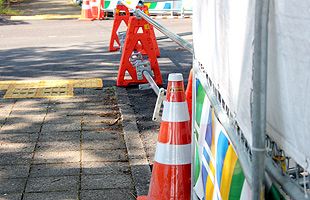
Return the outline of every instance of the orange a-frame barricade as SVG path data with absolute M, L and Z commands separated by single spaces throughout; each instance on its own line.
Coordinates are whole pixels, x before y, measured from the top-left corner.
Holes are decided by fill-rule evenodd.
M 159 51 L 158 45 L 155 34 L 154 29 L 152 25 L 150 25 L 150 31 L 151 39 L 153 43 L 155 52 L 156 52 L 156 56 L 159 57 L 160 57 L 160 49 Z M 149 10 L 147 6 L 145 5 L 141 6 L 136 6 L 136 9 L 139 9 L 145 13 L 145 14 L 150 15 L 149 12 Z M 137 45 L 136 47 L 138 51 L 142 53 L 142 54 L 146 54 L 144 49 L 140 47 L 142 46 L 141 45 Z
M 115 11 L 113 27 L 110 40 L 109 50 L 110 52 L 119 50 L 120 48 L 120 42 L 117 33 L 117 31 L 122 21 L 128 26 L 129 16 L 130 18 L 130 13 L 127 7 L 123 5 L 117 5 Z M 114 45 L 115 41 L 118 45 L 118 47 L 115 47 Z
M 137 45 L 141 45 L 146 54 L 145 54 L 148 58 L 155 82 L 159 85 L 162 85 L 162 79 L 155 51 L 154 44 L 151 37 L 151 33 L 150 24 L 142 18 L 138 19 L 137 17 L 133 16 L 129 18 L 128 27 L 127 33 L 123 49 L 122 54 L 117 80 L 117 86 L 127 86 L 131 84 L 136 84 L 147 83 L 147 81 L 144 77 L 140 81 L 137 76 L 137 72 L 135 66 L 130 62 L 130 58 L 132 54 L 135 50 Z M 130 78 L 125 78 L 126 72 L 128 72 Z M 140 31 L 137 30 L 142 30 Z

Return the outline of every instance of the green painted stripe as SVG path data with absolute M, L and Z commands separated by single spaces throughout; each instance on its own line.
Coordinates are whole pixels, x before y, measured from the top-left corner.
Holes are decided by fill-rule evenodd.
M 245 175 L 244 177 L 243 171 L 239 162 L 239 160 L 237 160 L 234 170 L 231 185 L 229 195 L 229 200 L 238 200 L 240 199 L 243 186 L 245 179 Z
M 198 145 L 196 141 L 195 144 L 195 166 L 194 179 L 195 185 L 197 181 L 201 170 L 200 161 L 199 153 L 198 149 Z
M 111 2 L 112 1 L 104 1 L 104 7 L 106 10 L 109 6 Z
M 196 121 L 198 125 L 199 126 L 200 126 L 201 114 L 203 106 L 205 95 L 206 97 L 206 94 L 204 90 L 202 84 L 201 86 L 200 81 L 197 85 L 196 103 Z
M 285 200 L 285 199 L 281 194 L 275 185 L 272 184 L 271 187 L 270 187 L 268 192 L 266 192 L 266 194 L 265 199 L 272 200 Z
M 157 5 L 157 2 L 152 2 L 149 8 L 150 9 L 155 9 Z

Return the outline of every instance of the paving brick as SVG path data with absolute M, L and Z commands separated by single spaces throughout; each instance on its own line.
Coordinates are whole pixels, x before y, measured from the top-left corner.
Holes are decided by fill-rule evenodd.
M 0 109 L 0 119 L 3 120 L 4 120 L 10 115 L 11 111 L 9 110 L 4 110 Z
M 20 200 L 22 196 L 22 192 L 18 193 L 12 193 L 8 194 L 4 193 L 5 194 L 0 194 L 0 200 Z
M 37 109 L 29 109 L 25 110 L 15 109 L 15 107 L 14 107 L 11 113 L 13 115 L 25 115 L 23 116 L 31 115 L 35 115 L 39 116 L 39 115 L 41 116 L 44 115 L 42 116 L 46 115 L 47 111 L 47 108 Z
M 45 122 L 48 123 L 56 124 L 59 123 L 61 124 L 62 120 L 66 120 L 68 123 L 68 121 L 75 122 L 81 122 L 83 117 L 84 116 L 68 116 L 64 113 L 60 113 L 54 112 L 56 113 L 48 113 L 45 118 Z
M 78 162 L 74 162 L 76 163 L 72 163 L 52 164 L 45 164 L 33 165 L 30 173 L 30 177 L 42 177 L 61 176 L 67 176 L 74 175 L 78 176 L 80 172 L 80 163 Z
M 77 191 L 78 189 L 78 183 L 79 177 L 77 176 L 61 176 L 57 177 L 45 177 L 33 178 L 29 178 L 27 184 L 26 188 L 26 192 L 43 192 L 62 191 Z
M 13 133 L 7 134 L 1 133 L 0 136 L 0 141 L 6 142 L 21 143 L 25 143 L 34 142 L 36 141 L 38 137 L 38 133 L 25 133 L 27 134 L 19 133 Z
M 118 111 L 108 110 L 106 111 L 100 112 L 96 114 L 85 114 L 83 118 L 83 121 L 86 122 L 86 121 L 97 122 L 104 120 L 114 120 L 120 117 L 120 113 Z
M 81 193 L 81 200 L 112 200 L 112 199 L 116 200 L 120 200 L 124 199 L 129 200 L 133 200 L 137 199 L 135 197 L 134 190 L 132 189 L 106 189 L 104 190 L 82 190 Z
M 0 166 L 0 179 L 11 178 L 24 178 L 28 177 L 29 170 L 30 168 L 30 164 L 28 165 L 10 165 Z
M 68 123 L 58 124 L 44 124 L 42 128 L 42 132 L 56 132 L 73 131 L 77 131 L 81 130 L 81 123 L 79 122 L 72 122 L 74 123 L 66 124 Z
M 86 117 L 84 115 L 83 121 L 83 125 L 100 124 L 102 124 L 106 126 L 111 126 L 115 124 L 117 124 L 117 123 L 120 119 L 120 117 L 98 117 L 100 116 L 96 117 L 90 117 L 92 118 Z
M 84 107 L 84 103 L 74 102 L 69 102 L 65 103 L 53 103 L 49 105 L 49 109 L 52 110 L 53 110 L 57 112 L 57 111 L 61 111 L 65 109 L 75 109 L 79 108 L 80 109 Z
M 0 165 L 7 165 L 24 164 L 30 164 L 32 156 L 32 153 L 20 153 L 22 152 L 15 153 L 9 152 L 11 153 L 0 153 Z
M 46 125 L 50 124 L 54 125 L 63 124 L 68 124 L 77 123 L 81 124 L 82 122 L 82 116 L 69 116 L 64 115 L 60 116 L 54 117 L 52 119 L 52 116 L 50 117 L 45 118 L 45 123 Z
M 60 163 L 75 162 L 79 162 L 80 160 L 80 152 L 78 151 L 57 151 L 53 152 L 47 151 L 48 152 L 41 151 L 43 152 L 36 152 L 33 160 L 34 164 L 54 163 Z
M 64 109 L 59 108 L 59 109 L 54 108 L 50 108 L 48 112 L 50 114 L 51 114 L 55 113 L 60 114 L 64 116 L 83 116 L 83 109 L 81 108 Z
M 37 123 L 41 124 L 43 122 L 44 118 L 45 115 L 22 115 L 12 114 L 14 115 L 10 115 L 6 120 L 6 124 L 16 124 L 22 122 L 33 123 Z
M 103 90 L 101 89 L 85 88 L 84 89 L 84 95 L 95 95 L 96 96 L 103 95 Z
M 37 143 L 33 142 L 26 142 L 28 143 L 20 142 L 16 142 L 0 141 L 0 152 L 5 153 L 22 152 L 26 152 L 30 153 L 34 151 L 35 145 Z
M 107 174 L 130 174 L 130 170 L 129 163 L 127 162 L 82 162 L 82 174 L 85 175 Z
M 63 191 L 61 192 L 51 192 L 29 193 L 25 193 L 23 200 L 74 200 L 78 199 L 78 193 L 73 191 Z
M 126 175 L 126 174 L 119 175 L 117 174 L 106 174 L 102 175 L 82 175 L 81 184 L 82 190 L 89 189 L 102 189 L 111 188 L 109 189 L 116 188 L 134 188 L 132 179 L 130 174 Z
M 27 122 L 19 121 L 21 122 L 18 122 L 10 124 L 5 123 L 2 127 L 0 131 L 1 135 L 3 132 L 4 134 L 9 133 L 36 133 L 40 131 L 41 127 L 41 123 L 37 123 Z
M 82 153 L 82 160 L 83 162 L 98 161 L 106 161 L 104 162 L 112 161 L 116 161 L 120 162 L 123 161 L 127 161 L 126 151 L 121 149 L 117 149 L 119 150 L 83 150 Z
M 126 147 L 123 140 L 113 140 L 109 141 L 103 140 L 84 140 L 82 144 L 82 149 L 85 150 L 104 150 L 121 149 L 125 149 Z
M 65 141 L 80 142 L 80 131 L 74 131 L 72 132 L 50 132 L 46 133 L 46 132 L 41 134 L 39 141 L 44 142 L 61 141 Z
M 2 194 L 15 193 L 19 193 L 23 192 L 26 182 L 26 178 L 16 178 L 12 179 L 1 179 L 0 189 L 0 193 Z
M 95 123 L 91 124 L 83 124 L 82 129 L 82 131 L 99 131 L 97 132 L 104 131 L 122 131 L 122 127 L 121 124 L 116 123 L 118 124 L 111 126 L 106 124 L 100 123 Z
M 1 101 L 0 108 L 1 112 L 7 111 L 11 111 L 14 105 L 15 104 L 11 102 L 7 103 L 2 103 Z
M 102 141 L 107 140 L 118 140 L 122 139 L 122 136 L 120 132 L 116 131 L 84 131 L 83 130 L 82 135 L 83 140 L 98 140 Z
M 20 107 L 21 109 L 25 108 L 23 109 L 32 108 L 46 108 L 49 104 L 49 99 L 20 99 L 16 101 L 15 105 L 16 107 Z
M 44 152 L 51 151 L 49 152 L 58 151 L 79 151 L 80 147 L 80 141 L 78 140 L 70 141 L 72 140 L 69 140 L 65 141 L 54 141 L 42 142 L 38 142 L 37 148 L 36 150 L 37 152 L 46 151 Z

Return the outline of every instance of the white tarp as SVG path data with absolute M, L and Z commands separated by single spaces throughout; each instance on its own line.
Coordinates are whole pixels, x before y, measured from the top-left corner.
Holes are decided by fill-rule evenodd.
M 269 13 L 268 60 L 268 72 L 267 119 L 267 130 L 270 136 L 277 141 L 279 145 L 302 166 L 310 171 L 310 0 L 280 0 L 282 1 L 273 0 L 270 5 Z
M 268 63 L 267 130 L 269 135 L 284 149 L 286 153 L 294 158 L 297 162 L 310 171 L 310 153 L 308 149 L 310 145 L 310 10 L 310 0 L 284 0 L 280 1 L 270 0 L 268 32 Z M 250 145 L 252 141 L 251 133 L 250 100 L 252 85 L 252 76 L 253 54 L 255 1 L 243 0 L 195 0 L 193 7 L 193 38 L 195 57 L 204 67 L 230 109 L 236 114 L 236 118 Z
M 252 144 L 250 113 L 250 94 L 252 86 L 252 70 L 254 27 L 254 7 L 255 1 L 241 0 L 220 1 L 218 0 L 196 0 L 193 5 L 194 9 L 193 14 L 193 40 L 195 57 L 202 65 L 206 67 L 207 72 L 229 107 L 236 115 L 236 117 L 249 143 Z

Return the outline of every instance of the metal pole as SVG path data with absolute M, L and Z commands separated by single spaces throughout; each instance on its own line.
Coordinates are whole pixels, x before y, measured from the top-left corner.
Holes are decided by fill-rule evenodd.
M 135 12 L 136 15 L 141 17 L 151 24 L 152 25 L 158 30 L 175 42 L 193 54 L 193 48 L 192 44 L 180 37 L 176 34 L 170 31 L 158 23 L 147 15 L 142 11 L 138 9 L 136 9 Z
M 191 154 L 192 158 L 191 169 L 191 200 L 193 200 L 194 194 L 193 189 L 195 185 L 193 184 L 195 183 L 194 178 L 194 171 L 196 166 L 195 159 L 196 152 L 195 154 L 195 134 L 194 130 L 195 124 L 194 116 L 196 116 L 196 109 L 195 105 L 196 99 L 196 78 L 194 70 L 192 74 L 192 82 L 193 80 L 192 88 L 192 106 L 191 104 L 192 109 L 192 113 L 191 120 L 192 118 L 191 125 L 191 145 Z
M 253 73 L 253 89 L 251 99 L 251 107 L 252 129 L 252 145 L 251 149 L 252 153 L 252 176 L 253 180 L 252 191 L 252 200 L 258 200 L 263 199 L 264 189 L 263 185 L 265 165 L 265 144 L 266 122 L 266 110 L 267 78 L 267 56 L 268 12 L 269 0 L 256 0 L 255 7 L 255 16 L 254 39 Z
M 152 88 L 156 94 L 157 96 L 159 93 L 159 88 L 154 80 L 148 71 L 143 71 L 143 74 L 146 79 L 149 83 Z

